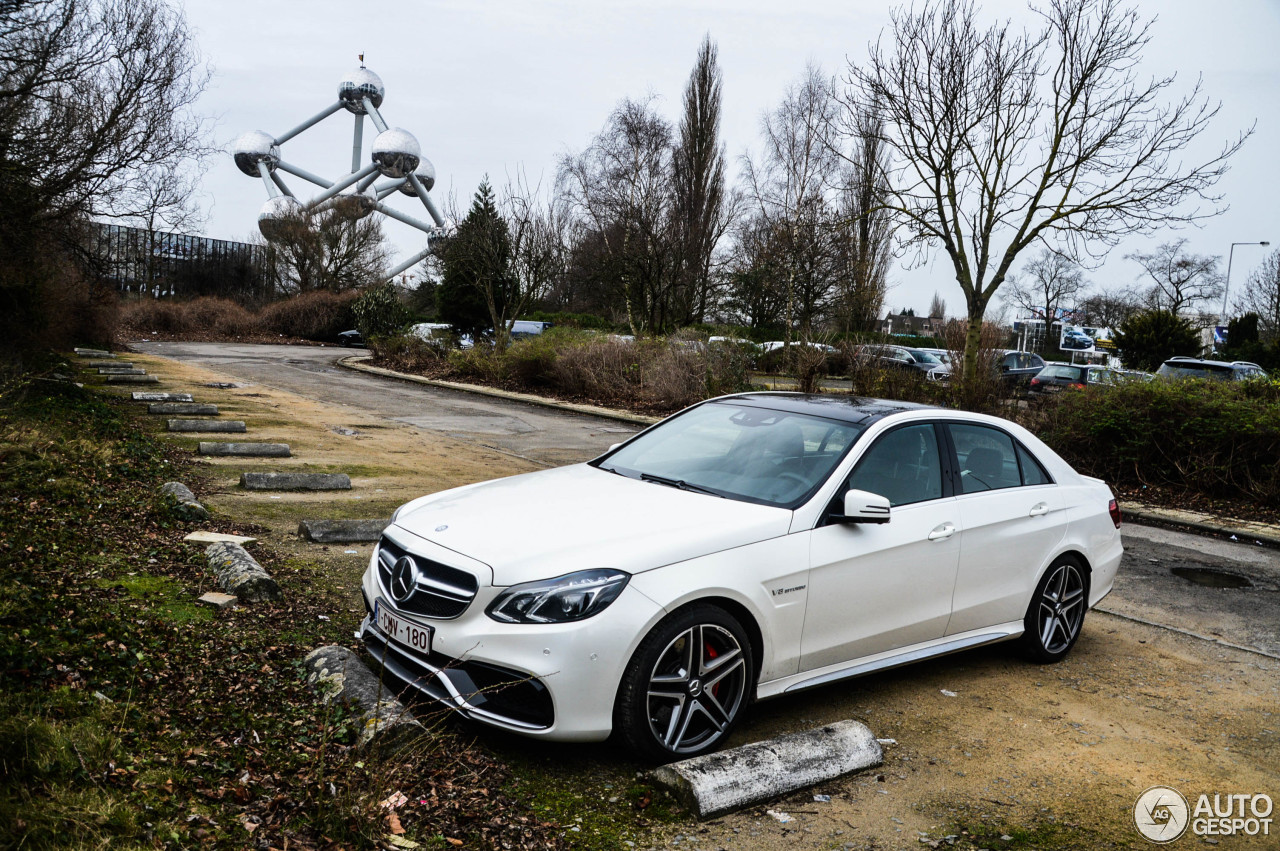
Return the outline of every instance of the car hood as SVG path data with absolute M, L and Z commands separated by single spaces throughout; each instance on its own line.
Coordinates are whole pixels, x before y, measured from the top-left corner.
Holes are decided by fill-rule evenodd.
M 614 568 L 634 573 L 787 534 L 793 513 L 788 510 L 684 491 L 667 486 L 636 480 L 582 464 L 486 482 L 423 497 L 403 506 L 394 524 L 415 535 L 488 565 L 493 571 L 492 583 L 501 586 L 548 578 L 590 568 Z

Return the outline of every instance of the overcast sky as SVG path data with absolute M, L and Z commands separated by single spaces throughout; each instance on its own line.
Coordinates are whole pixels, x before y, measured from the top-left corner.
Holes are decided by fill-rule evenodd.
M 562 153 L 583 149 L 621 98 L 658 95 L 658 108 L 674 123 L 699 42 L 708 31 L 718 44 L 724 80 L 722 130 L 735 180 L 741 153 L 757 147 L 760 118 L 811 60 L 833 75 L 866 56 L 866 47 L 888 23 L 890 3 L 867 0 L 836 2 L 725 0 L 557 2 L 553 0 L 494 0 L 246 2 L 242 0 L 187 0 L 185 7 L 200 46 L 216 73 L 199 107 L 216 118 L 215 139 L 223 147 L 246 129 L 279 134 L 336 101 L 336 83 L 365 56 L 365 65 L 382 77 L 387 91 L 381 111 L 388 122 L 414 133 L 439 173 L 433 196 L 441 203 L 453 192 L 464 208 L 485 173 L 499 186 L 518 168 L 549 186 Z M 1088 277 L 1099 284 L 1127 284 L 1137 279 L 1138 267 L 1122 255 L 1186 235 L 1192 252 L 1226 257 L 1231 242 L 1270 240 L 1272 247 L 1238 246 L 1230 280 L 1233 293 L 1280 238 L 1280 179 L 1280 2 L 1276 0 L 1162 0 L 1138 4 L 1145 15 L 1159 15 L 1141 71 L 1149 75 L 1177 74 L 1180 86 L 1202 77 L 1205 91 L 1223 110 L 1189 158 L 1210 156 L 1225 140 L 1256 123 L 1256 131 L 1219 187 L 1231 209 L 1203 226 L 1124 244 Z M 204 184 L 208 236 L 242 240 L 252 232 L 266 193 L 261 181 L 244 177 L 226 155 L 214 161 Z M 334 180 L 350 168 L 352 118 L 345 110 L 282 146 L 283 159 Z M 931 264 L 891 271 L 888 307 L 925 311 L 935 290 L 946 300 L 950 315 L 963 313 L 963 297 L 945 256 L 935 256 Z M 388 220 L 385 229 L 402 258 L 424 246 L 420 232 Z M 985 2 L 983 18 L 1030 22 L 1024 2 Z M 422 215 L 416 200 L 397 196 L 395 207 Z M 316 188 L 285 175 L 295 192 L 305 198 Z M 365 119 L 365 156 L 376 132 Z

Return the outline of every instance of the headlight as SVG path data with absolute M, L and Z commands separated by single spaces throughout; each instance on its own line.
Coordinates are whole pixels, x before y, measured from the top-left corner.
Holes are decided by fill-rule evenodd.
M 605 608 L 618 597 L 630 578 L 629 574 L 617 570 L 595 569 L 575 573 L 552 579 L 516 585 L 504 590 L 485 611 L 493 619 L 509 623 L 561 623 L 575 621 L 591 617 Z

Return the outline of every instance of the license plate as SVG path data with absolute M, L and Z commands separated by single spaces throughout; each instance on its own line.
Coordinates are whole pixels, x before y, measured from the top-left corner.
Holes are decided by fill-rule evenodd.
M 375 620 L 379 629 L 395 642 L 426 654 L 431 652 L 432 628 L 407 620 L 397 613 L 390 611 L 383 605 L 381 600 L 376 600 L 375 605 Z

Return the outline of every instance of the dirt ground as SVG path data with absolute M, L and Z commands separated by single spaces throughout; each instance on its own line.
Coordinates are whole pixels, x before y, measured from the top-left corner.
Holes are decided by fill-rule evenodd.
M 665 847 L 864 849 L 942 847 L 999 848 L 1143 847 L 1148 844 L 1133 827 L 1133 802 L 1150 785 L 1168 785 L 1182 792 L 1194 807 L 1199 794 L 1264 793 L 1280 800 L 1280 661 L 1094 611 L 1074 652 L 1058 666 L 1024 664 L 1007 646 L 984 648 L 757 705 L 732 745 L 855 716 L 885 740 L 885 764 L 877 769 L 706 823 L 677 824 L 661 835 Z M 255 385 L 217 389 L 203 385 L 235 379 L 171 360 L 139 354 L 131 359 L 164 378 L 159 390 L 188 391 L 221 407 L 222 418 L 248 420 L 249 434 L 204 439 L 288 442 L 294 459 L 213 459 L 206 501 L 215 511 L 269 528 L 270 544 L 325 561 L 353 587 L 368 560 L 369 545 L 320 548 L 295 537 L 297 522 L 308 517 L 379 517 L 413 496 L 457 485 L 538 468 L 526 460 L 344 408 Z M 235 485 L 242 470 L 299 470 L 351 473 L 353 490 L 336 494 L 250 494 Z M 1266 837 L 1195 837 L 1189 831 L 1173 847 L 1208 844 L 1226 848 L 1280 848 L 1280 824 Z M 199 437 L 173 437 L 193 449 Z

